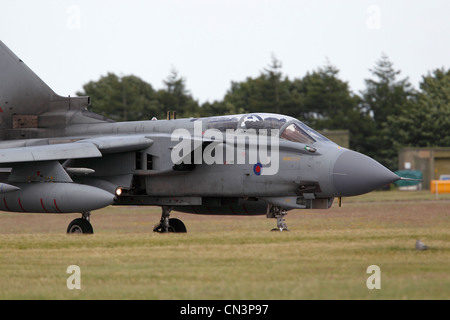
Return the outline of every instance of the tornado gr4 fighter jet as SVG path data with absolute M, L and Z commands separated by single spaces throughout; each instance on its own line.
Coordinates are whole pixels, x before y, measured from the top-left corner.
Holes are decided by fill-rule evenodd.
M 284 217 L 287 211 L 293 209 L 325 209 L 331 207 L 334 197 L 353 196 L 369 192 L 401 178 L 374 160 L 362 154 L 341 147 L 294 118 L 277 114 L 257 113 L 195 119 L 175 119 L 129 122 L 114 122 L 87 110 L 90 97 L 63 97 L 58 95 L 40 79 L 12 52 L 0 41 L 0 211 L 31 212 L 49 214 L 80 213 L 82 217 L 71 222 L 67 229 L 67 233 L 93 233 L 90 217 L 91 211 L 111 205 L 128 205 L 161 206 L 163 215 L 153 231 L 162 232 L 186 232 L 186 227 L 179 219 L 169 218 L 172 210 L 197 214 L 222 215 L 266 215 L 277 220 L 277 230 L 287 229 Z

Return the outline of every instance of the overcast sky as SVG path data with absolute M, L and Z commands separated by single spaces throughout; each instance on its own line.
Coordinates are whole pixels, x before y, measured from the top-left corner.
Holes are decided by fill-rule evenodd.
M 348 82 L 352 91 L 357 93 L 365 87 L 364 80 L 371 76 L 369 71 L 384 51 L 404 78 L 408 77 L 416 88 L 423 75 L 437 68 L 450 68 L 450 0 L 444 0 L 247 0 L 120 0 L 0 0 L 0 39 L 12 50 L 52 88 L 60 95 L 74 95 L 86 83 L 110 72 L 120 75 L 135 75 L 150 83 L 156 89 L 161 88 L 171 69 L 175 68 L 187 81 L 187 87 L 195 98 L 202 102 L 222 99 L 232 81 L 243 81 L 247 76 L 256 77 L 269 64 L 273 53 L 282 63 L 282 72 L 291 78 L 300 77 L 326 63 L 327 59 L 340 70 L 339 78 Z

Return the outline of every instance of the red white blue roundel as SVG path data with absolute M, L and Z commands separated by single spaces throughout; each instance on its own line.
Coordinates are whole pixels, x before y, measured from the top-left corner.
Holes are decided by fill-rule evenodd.
M 261 175 L 262 167 L 261 163 L 256 163 L 253 168 L 253 170 L 256 176 L 257 174 L 257 176 Z

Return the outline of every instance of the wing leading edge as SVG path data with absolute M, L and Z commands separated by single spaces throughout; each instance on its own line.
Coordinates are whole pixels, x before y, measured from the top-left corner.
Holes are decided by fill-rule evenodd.
M 0 164 L 19 163 L 25 162 L 44 161 L 70 159 L 101 157 L 102 154 L 94 143 L 65 143 L 63 144 L 36 146 L 16 148 L 0 149 Z
M 113 137 L 109 136 L 86 139 L 70 143 L 66 143 L 46 145 L 0 149 L 0 164 L 9 164 L 26 162 L 77 159 L 102 157 L 103 154 L 108 154 L 112 153 L 138 150 L 146 148 L 152 145 L 153 140 L 144 136 L 137 136 L 133 135 L 129 136 Z

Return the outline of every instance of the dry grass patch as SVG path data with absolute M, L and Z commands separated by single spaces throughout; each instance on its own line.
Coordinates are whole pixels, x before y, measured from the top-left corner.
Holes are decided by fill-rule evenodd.
M 425 199 L 420 201 L 344 202 L 342 209 L 335 206 L 329 210 L 305 211 L 299 210 L 289 213 L 287 220 L 290 232 L 269 232 L 276 222 L 262 216 L 250 217 L 202 216 L 172 213 L 184 221 L 188 229 L 188 234 L 155 234 L 150 231 L 160 216 L 159 209 L 138 207 L 108 208 L 93 213 L 92 220 L 96 234 L 89 236 L 68 236 L 64 234 L 67 224 L 77 216 L 35 215 L 0 213 L 0 299 L 429 299 L 447 299 L 450 291 L 450 206 L 448 201 L 432 201 Z M 74 264 L 81 267 L 81 290 L 68 290 L 66 286 L 66 268 Z M 368 290 L 366 268 L 373 263 L 381 268 L 382 290 Z M 414 250 L 416 238 L 422 239 L 431 249 L 421 252 Z

